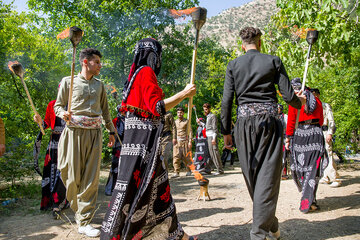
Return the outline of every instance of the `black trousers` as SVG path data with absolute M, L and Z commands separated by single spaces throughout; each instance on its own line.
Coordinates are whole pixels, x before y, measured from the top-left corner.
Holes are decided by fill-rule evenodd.
M 242 117 L 238 119 L 235 128 L 235 139 L 240 163 L 249 193 L 253 201 L 253 220 L 252 229 L 250 235 L 252 240 L 264 240 L 270 231 L 275 233 L 278 229 L 278 220 L 275 215 L 280 186 L 282 162 L 283 127 L 281 121 L 274 117 L 267 114 L 247 117 Z

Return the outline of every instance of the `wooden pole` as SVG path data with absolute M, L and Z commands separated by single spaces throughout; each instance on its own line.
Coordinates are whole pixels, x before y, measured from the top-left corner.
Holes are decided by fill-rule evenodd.
M 195 82 L 196 61 L 197 55 L 197 51 L 199 34 L 199 30 L 196 30 L 195 42 L 194 46 L 192 62 L 191 75 L 190 84 L 194 84 Z M 190 134 L 191 124 L 192 111 L 193 101 L 193 97 L 191 97 L 189 98 L 188 109 L 188 124 L 187 133 Z M 191 137 L 190 135 L 189 137 Z
M 310 58 L 310 54 L 312 46 L 312 44 L 310 44 L 309 47 L 306 61 L 304 74 L 303 77 L 302 85 L 301 89 L 303 93 L 305 89 L 306 78 L 307 76 L 308 69 Z M 295 125 L 295 130 L 298 126 L 300 114 L 300 110 L 302 109 L 298 110 L 297 111 L 297 117 Z
M 39 115 L 34 105 L 29 92 L 26 84 L 22 76 L 19 76 L 23 85 L 29 101 L 32 109 L 35 115 Z M 42 124 L 39 124 L 40 129 L 43 135 L 45 135 L 45 132 L 43 128 Z
M 76 46 L 74 46 L 73 49 L 73 55 L 71 71 L 71 76 L 70 87 L 68 101 L 68 106 L 67 110 L 70 114 L 71 110 L 71 106 L 73 91 L 74 74 L 75 70 L 75 64 L 76 50 Z M 67 124 L 67 126 L 70 122 L 68 119 Z

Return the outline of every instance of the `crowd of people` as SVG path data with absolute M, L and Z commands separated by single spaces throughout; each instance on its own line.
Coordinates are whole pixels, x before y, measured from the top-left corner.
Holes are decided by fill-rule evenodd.
M 122 104 L 118 106 L 116 119 L 111 118 L 104 84 L 96 77 L 101 71 L 101 52 L 92 48 L 82 49 L 79 58 L 82 71 L 74 78 L 72 99 L 69 99 L 70 77 L 63 78 L 60 83 L 57 98 L 49 103 L 44 120 L 37 114 L 33 120 L 52 130 L 42 173 L 42 191 L 41 210 L 51 209 L 55 218 L 60 215 L 62 209 L 70 206 L 74 212 L 79 234 L 104 239 L 198 239 L 185 233 L 177 217 L 175 204 L 171 195 L 169 179 L 169 162 L 171 158 L 171 147 L 174 172 L 170 178 L 180 178 L 181 163 L 186 169 L 186 176 L 193 175 L 189 167 L 193 162 L 197 171 L 204 175 L 208 174 L 219 175 L 224 174 L 225 161 L 230 160 L 230 166 L 234 165 L 234 159 L 238 158 L 253 205 L 253 220 L 250 236 L 251 240 L 280 239 L 280 230 L 278 220 L 275 215 L 281 179 L 288 179 L 290 174 L 302 195 L 299 206 L 300 211 L 305 213 L 320 209 L 315 199 L 319 181 L 338 188 L 341 184 L 332 155 L 332 137 L 336 129 L 330 105 L 320 101 L 320 92 L 317 88 L 301 90 L 301 81 L 298 77 L 290 81 L 280 58 L 260 53 L 261 43 L 261 30 L 251 27 L 241 29 L 242 48 L 246 53 L 230 62 L 226 71 L 221 109 L 221 130 L 224 140 L 224 148 L 221 156 L 218 145 L 219 136 L 217 116 L 211 112 L 211 105 L 205 102 L 202 107 L 205 118 L 196 118 L 198 126 L 194 139 L 189 120 L 184 117 L 184 107 L 177 107 L 176 121 L 170 111 L 186 98 L 195 96 L 196 86 L 190 83 L 180 92 L 167 98 L 158 84 L 157 77 L 160 72 L 162 63 L 162 46 L 157 40 L 150 38 L 142 39 L 136 44 L 133 61 L 128 79 L 124 84 Z M 108 147 L 112 147 L 112 163 L 104 193 L 112 197 L 100 231 L 91 225 L 97 199 L 102 146 L 102 123 L 110 133 Z M 5 136 L 3 123 L 0 117 L 0 157 L 5 151 Z M 277 101 L 276 84 L 284 100 L 289 106 L 287 115 L 283 113 L 284 109 Z M 40 132 L 35 142 L 35 153 L 39 152 L 42 136 Z M 232 122 L 234 96 L 237 107 L 236 123 Z M 195 139 L 195 154 L 191 160 L 192 143 Z M 72 108 L 67 109 L 70 100 Z

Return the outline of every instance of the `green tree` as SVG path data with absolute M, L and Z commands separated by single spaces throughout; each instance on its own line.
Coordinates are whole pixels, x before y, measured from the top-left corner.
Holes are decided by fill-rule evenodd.
M 320 32 L 318 41 L 313 47 L 308 75 L 307 86 L 319 88 L 322 93 L 321 100 L 332 105 L 338 130 L 336 134 L 337 138 L 336 145 L 344 150 L 344 145 L 352 143 L 355 150 L 359 145 L 360 123 L 358 119 L 360 112 L 360 81 L 358 69 L 359 53 L 358 47 L 360 43 L 358 18 L 360 11 L 355 1 L 331 0 L 277 0 L 277 6 L 281 9 L 273 18 L 264 37 L 263 51 L 277 55 L 283 60 L 290 77 L 302 77 L 307 53 L 308 45 L 305 39 L 307 29 L 316 29 Z

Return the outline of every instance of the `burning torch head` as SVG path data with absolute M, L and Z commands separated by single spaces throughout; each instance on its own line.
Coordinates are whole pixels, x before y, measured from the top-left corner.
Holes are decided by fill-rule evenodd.
M 24 69 L 21 63 L 20 63 L 16 61 L 12 62 L 9 62 L 8 65 L 9 68 L 13 73 L 21 78 L 23 78 L 24 74 Z
M 199 180 L 198 179 L 198 184 L 201 186 L 207 186 L 209 184 L 209 180 L 207 178 L 203 178 Z
M 308 44 L 312 45 L 313 44 L 317 41 L 319 33 L 319 31 L 315 30 L 309 30 L 307 33 L 306 39 L 308 43 Z
M 80 42 L 82 40 L 83 32 L 81 29 L 75 26 L 74 26 L 70 28 L 69 38 L 73 45 L 73 47 L 76 47 Z
M 195 29 L 199 31 L 203 25 L 204 25 L 206 21 L 207 9 L 200 7 L 196 7 L 194 11 L 191 14 Z

